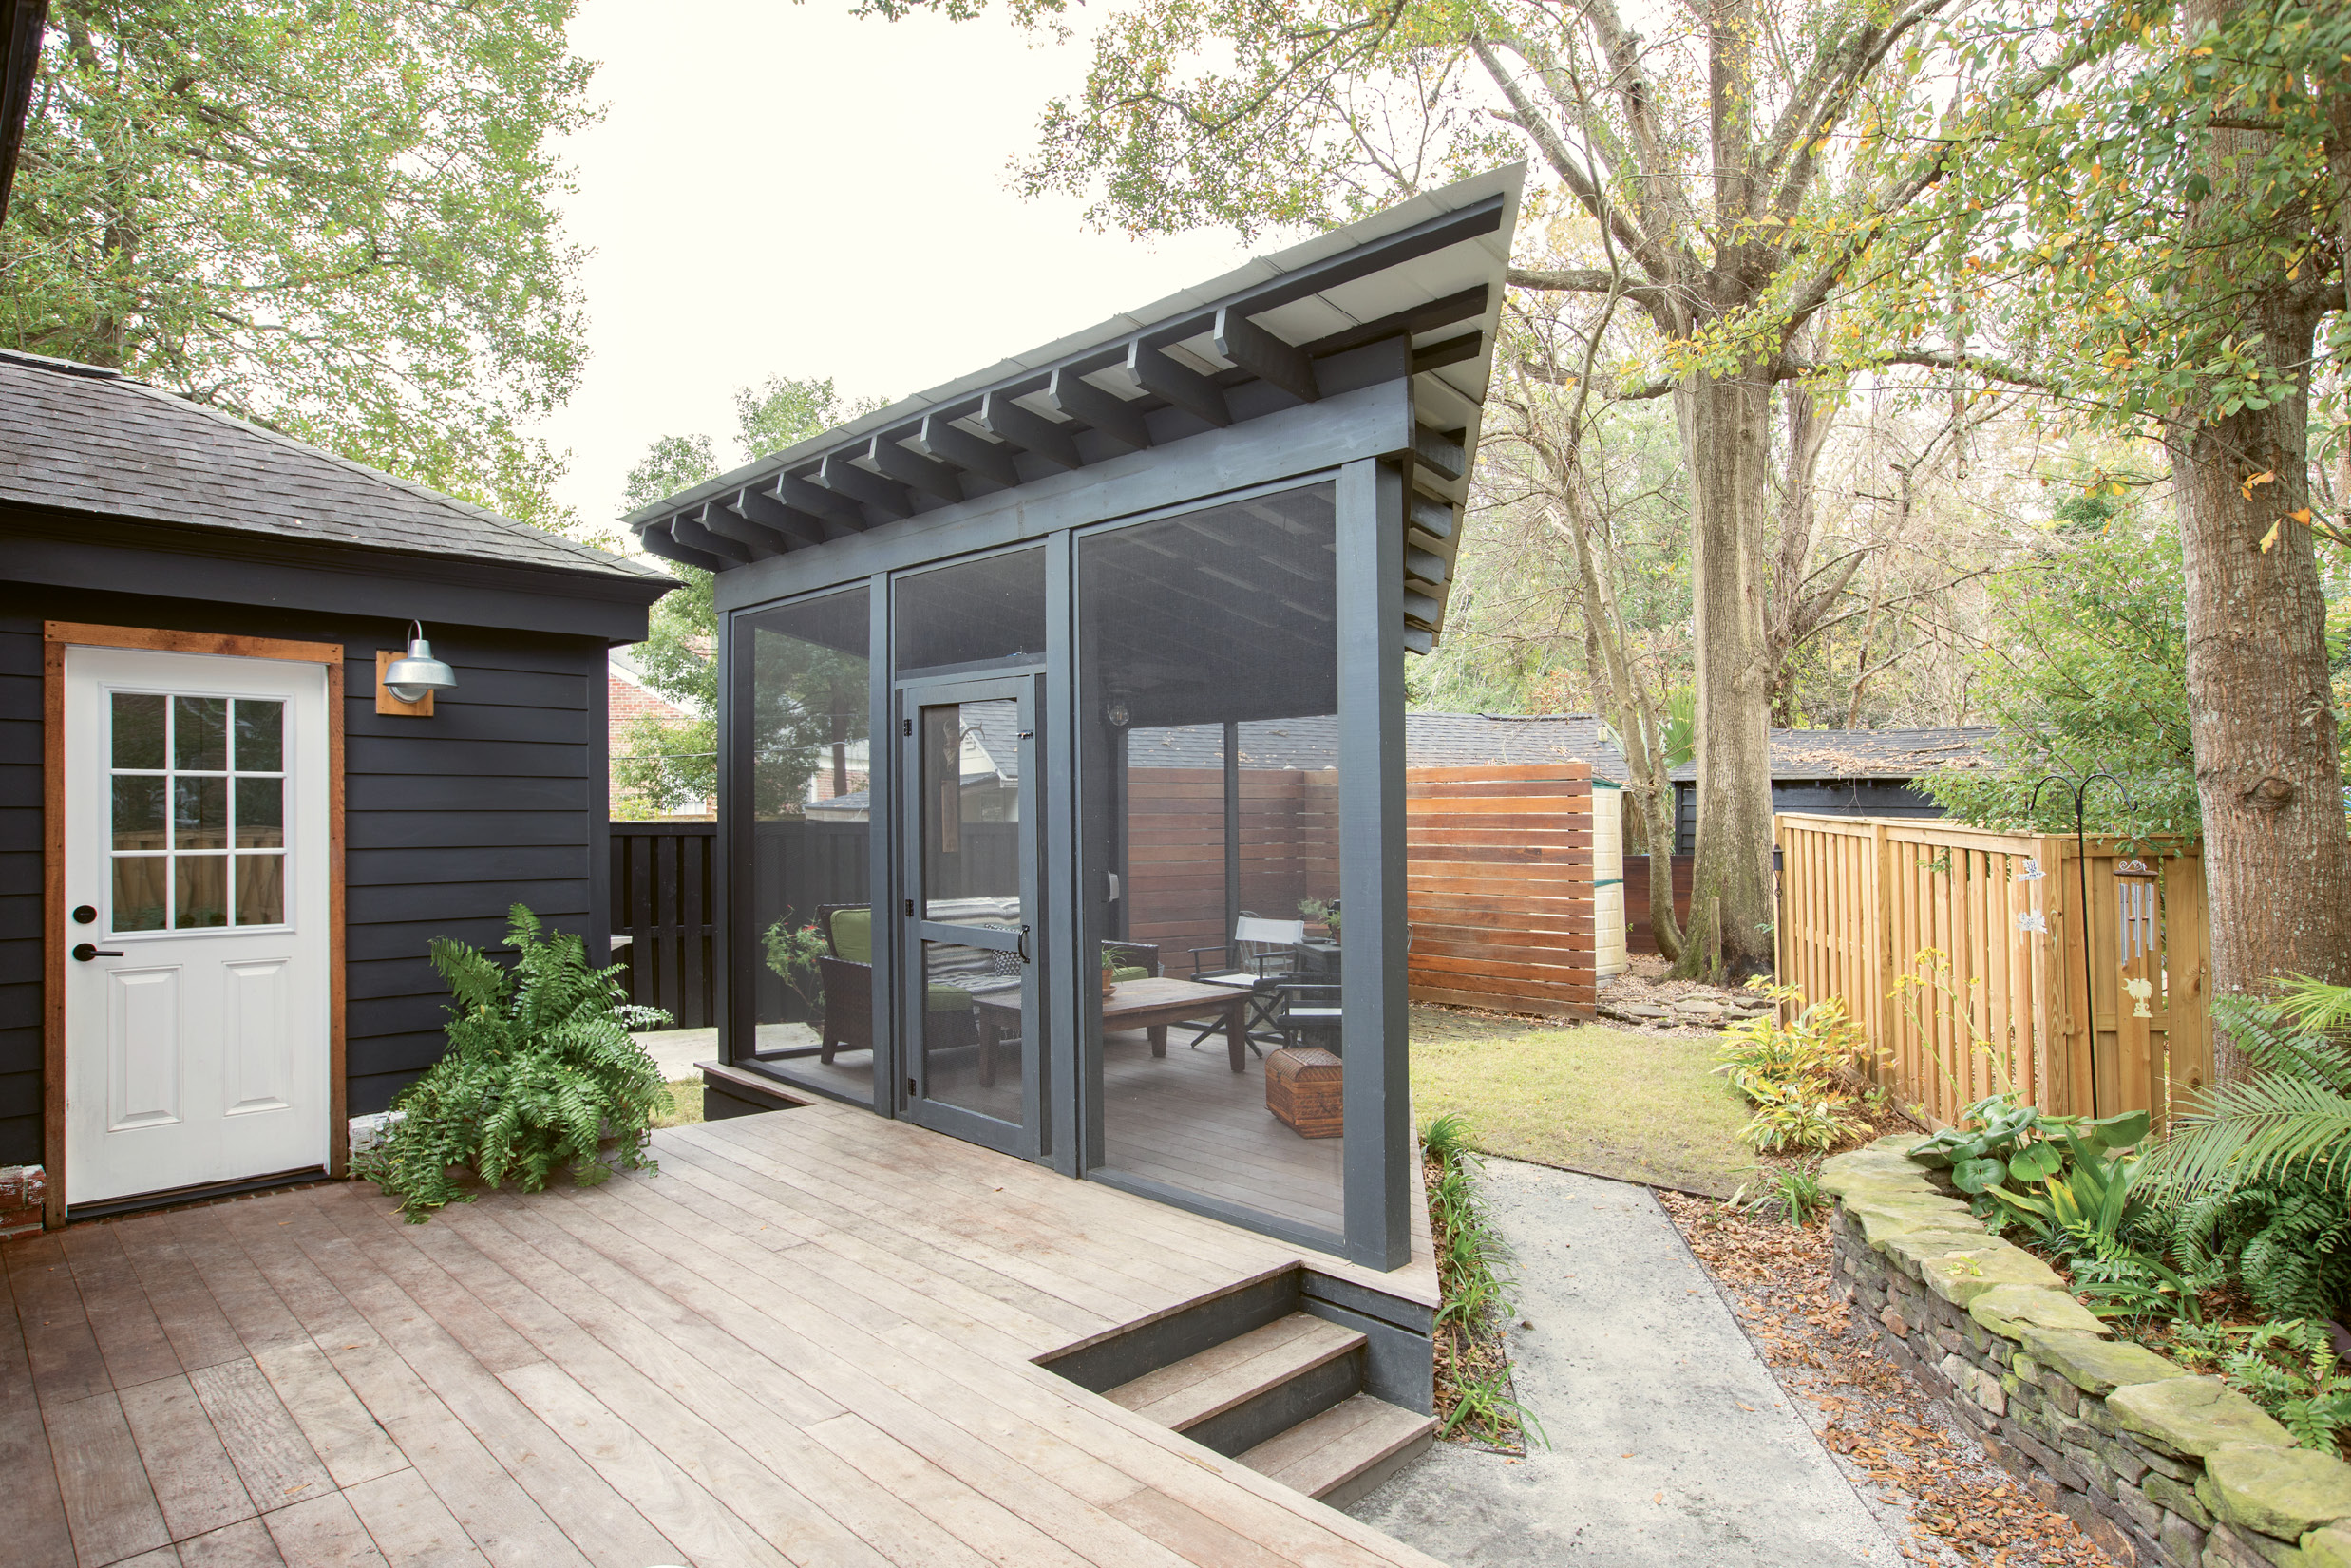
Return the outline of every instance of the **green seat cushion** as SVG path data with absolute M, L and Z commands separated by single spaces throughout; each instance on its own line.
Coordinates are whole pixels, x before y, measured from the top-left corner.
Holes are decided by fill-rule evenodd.
M 1143 967 L 1128 966 L 1125 967 L 1115 967 L 1109 972 L 1113 983 L 1131 981 L 1150 977 L 1149 971 Z
M 872 958 L 872 913 L 869 907 L 837 909 L 831 916 L 831 939 L 837 956 L 847 961 L 871 964 Z
M 972 999 L 969 992 L 959 988 L 933 981 L 928 985 L 926 995 L 926 1011 L 931 1013 L 968 1012 L 972 1008 Z

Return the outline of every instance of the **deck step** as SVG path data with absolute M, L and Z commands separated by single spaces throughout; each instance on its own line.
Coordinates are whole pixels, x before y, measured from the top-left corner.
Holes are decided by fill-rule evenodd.
M 1179 1432 L 1192 1428 L 1364 1347 L 1366 1335 L 1300 1312 L 1293 1313 L 1106 1391 L 1107 1399 Z
M 1359 1393 L 1237 1456 L 1241 1463 L 1297 1491 L 1319 1499 L 1345 1502 L 1369 1490 L 1431 1445 L 1437 1424 L 1434 1418 L 1418 1414 L 1365 1393 Z

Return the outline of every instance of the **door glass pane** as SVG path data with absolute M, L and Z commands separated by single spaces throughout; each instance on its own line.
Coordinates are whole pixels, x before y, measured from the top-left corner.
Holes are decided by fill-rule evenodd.
M 219 771 L 226 770 L 226 713 L 229 700 L 223 698 L 180 696 L 173 700 L 173 762 L 177 769 Z
M 238 771 L 272 772 L 282 771 L 283 702 L 242 698 L 235 701 L 235 766 Z
M 166 929 L 169 896 L 170 858 L 156 854 L 152 856 L 117 856 L 113 861 L 111 930 L 120 932 Z
M 1015 700 L 1005 699 L 921 708 L 918 729 L 921 750 L 923 918 L 948 923 L 1021 923 L 1019 706 Z
M 174 779 L 174 848 L 183 850 L 215 850 L 226 847 L 227 785 L 223 777 L 181 776 Z
M 1101 1121 L 1098 1164 L 1329 1233 L 1343 1233 L 1340 1083 L 1342 1078 L 1336 551 L 1333 490 L 1325 484 L 1084 537 L 1079 540 L 1082 819 L 1089 929 L 1114 968 L 1085 1048 Z M 1239 996 L 1242 1039 L 1226 1033 Z
M 236 856 L 237 925 L 245 926 L 279 924 L 285 921 L 283 867 L 284 856 L 242 854 Z
M 122 851 L 158 851 L 167 848 L 164 820 L 165 778 L 155 775 L 116 775 L 112 781 L 113 848 Z
M 236 781 L 236 808 L 237 848 L 275 848 L 283 847 L 283 779 L 275 777 L 259 778 L 239 776 Z
M 1026 1052 L 1023 1048 L 1032 1023 L 1024 1010 L 1021 964 L 1017 952 L 927 940 L 921 944 L 924 1000 L 920 1030 L 922 1086 L 926 1098 L 1017 1125 L 1023 1119 Z
M 1045 559 L 1041 549 L 1026 549 L 903 576 L 898 580 L 897 660 L 899 671 L 988 662 L 1042 661 L 1045 649 Z
M 175 900 L 174 928 L 182 930 L 222 927 L 228 922 L 227 878 L 227 855 L 175 855 Z
M 737 957 L 750 972 L 752 1038 L 730 1042 L 730 1059 L 792 1082 L 863 1102 L 872 1100 L 877 1029 L 872 1003 L 877 930 L 867 893 L 871 822 L 869 593 L 861 588 L 738 618 L 735 647 L 749 659 L 749 684 L 737 697 L 750 776 L 749 827 L 753 929 L 750 950 Z M 651 962 L 653 943 L 637 950 Z
M 165 765 L 165 697 L 156 693 L 114 693 L 112 699 L 112 765 L 118 769 L 162 769 Z

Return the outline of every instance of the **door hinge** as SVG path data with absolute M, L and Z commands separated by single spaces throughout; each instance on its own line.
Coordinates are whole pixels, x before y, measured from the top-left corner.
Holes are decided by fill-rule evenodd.
M 909 1078 L 906 1082 L 906 1092 L 910 1099 L 920 1097 L 916 1080 Z
M 914 732 L 914 726 L 911 717 L 901 719 L 901 735 L 911 737 Z
M 915 916 L 915 901 L 909 897 L 903 900 L 903 915 L 909 917 Z

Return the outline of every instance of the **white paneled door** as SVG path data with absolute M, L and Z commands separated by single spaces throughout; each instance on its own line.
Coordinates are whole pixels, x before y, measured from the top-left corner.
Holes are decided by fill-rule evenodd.
M 330 1108 L 330 794 L 326 671 L 322 664 L 74 646 L 66 650 L 65 700 L 66 1198 L 73 1205 L 321 1166 L 328 1161 Z

